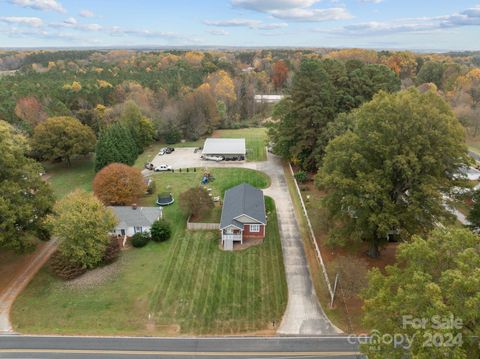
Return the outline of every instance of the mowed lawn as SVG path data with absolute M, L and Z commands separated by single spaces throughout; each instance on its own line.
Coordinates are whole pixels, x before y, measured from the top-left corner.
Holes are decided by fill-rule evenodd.
M 92 191 L 92 182 L 95 175 L 94 169 L 93 156 L 82 159 L 78 159 L 72 160 L 72 163 L 70 167 L 65 163 L 43 163 L 49 183 L 50 183 L 55 196 L 58 199 L 62 198 L 72 191 L 79 188 L 88 191 Z
M 230 138 L 246 138 L 247 157 L 247 161 L 264 161 L 267 159 L 266 154 L 266 150 L 267 132 L 266 128 L 244 128 L 246 129 L 220 130 L 215 130 L 211 137 Z
M 279 323 L 286 307 L 287 292 L 277 220 L 273 201 L 267 197 L 268 224 L 266 241 L 261 245 L 238 252 L 225 252 L 219 249 L 219 232 L 190 232 L 185 229 L 185 219 L 178 206 L 178 194 L 188 188 L 200 183 L 201 172 L 179 173 L 154 174 L 158 192 L 168 189 L 175 195 L 176 203 L 165 208 L 165 218 L 172 224 L 173 236 L 168 242 L 159 244 L 151 242 L 144 248 L 124 251 L 117 272 L 108 278 L 100 285 L 85 288 L 70 287 L 50 274 L 48 267 L 44 267 L 15 303 L 12 314 L 15 330 L 25 333 L 158 335 L 197 334 L 238 334 L 272 330 L 272 321 Z M 268 186 L 268 176 L 252 170 L 222 168 L 211 170 L 216 179 L 208 185 L 215 195 L 220 195 L 229 187 L 246 181 L 261 188 Z M 154 195 L 142 199 L 142 205 L 151 205 Z

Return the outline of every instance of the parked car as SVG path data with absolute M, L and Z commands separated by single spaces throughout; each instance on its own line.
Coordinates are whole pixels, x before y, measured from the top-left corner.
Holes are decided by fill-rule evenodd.
M 166 152 L 166 148 L 161 148 L 158 154 L 159 155 L 164 155 Z
M 149 170 L 154 170 L 155 168 L 153 164 L 151 163 L 145 163 L 144 167 Z
M 172 147 L 166 147 L 165 149 L 165 153 L 168 154 L 172 153 L 172 152 L 176 150 Z
M 221 156 L 207 155 L 203 155 L 205 156 L 200 157 L 205 160 L 216 161 L 218 162 L 223 160 L 225 159 Z
M 155 168 L 155 172 L 172 171 L 172 166 L 164 164 L 162 164 L 156 167 Z

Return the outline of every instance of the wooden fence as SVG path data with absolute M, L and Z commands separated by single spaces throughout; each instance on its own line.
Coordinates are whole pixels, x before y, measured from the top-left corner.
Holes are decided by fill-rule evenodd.
M 188 220 L 187 223 L 187 229 L 193 231 L 212 230 L 219 230 L 220 228 L 220 223 L 200 223 L 190 222 L 190 220 Z

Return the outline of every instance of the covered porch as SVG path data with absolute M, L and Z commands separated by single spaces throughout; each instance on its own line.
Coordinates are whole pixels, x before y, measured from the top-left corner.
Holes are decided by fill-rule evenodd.
M 239 242 L 243 245 L 243 231 L 242 229 L 231 226 L 221 230 L 222 245 L 223 245 L 224 250 L 233 250 L 233 247 L 235 242 Z

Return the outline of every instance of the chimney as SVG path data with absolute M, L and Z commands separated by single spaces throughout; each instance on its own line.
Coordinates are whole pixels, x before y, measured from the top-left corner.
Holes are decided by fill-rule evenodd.
M 136 210 L 137 208 L 137 204 L 135 203 L 133 203 L 131 207 L 132 207 L 133 210 Z

